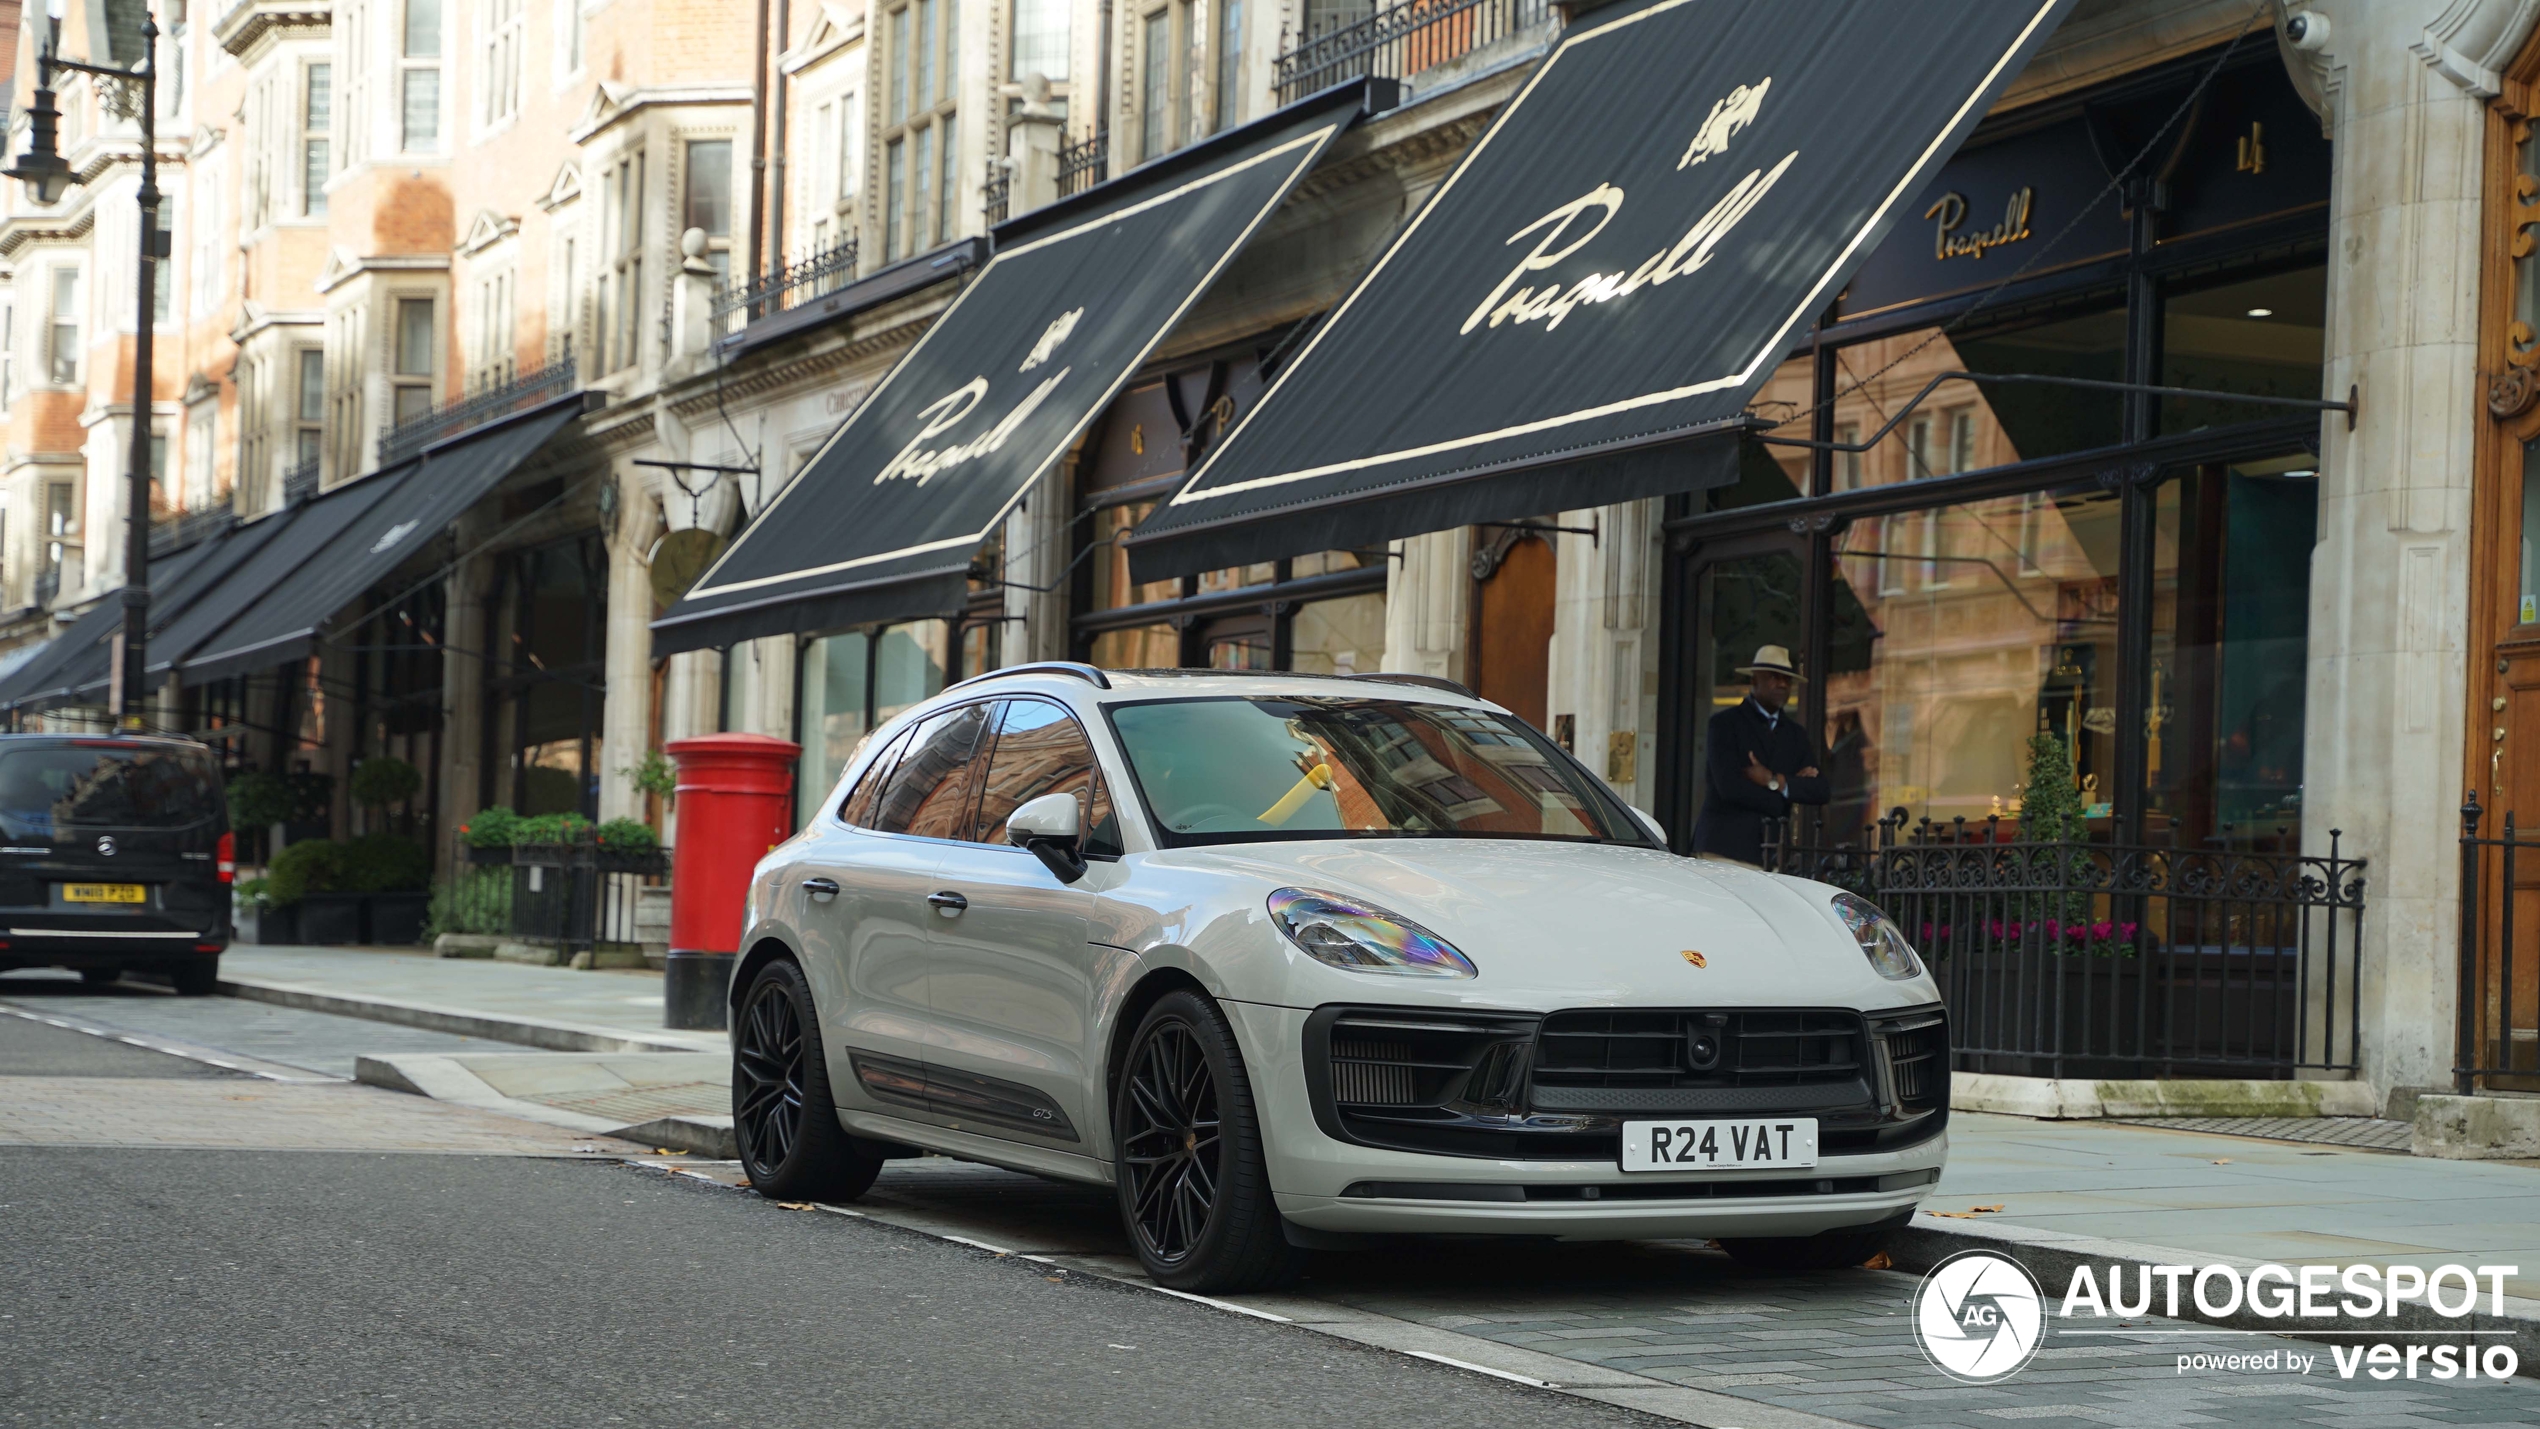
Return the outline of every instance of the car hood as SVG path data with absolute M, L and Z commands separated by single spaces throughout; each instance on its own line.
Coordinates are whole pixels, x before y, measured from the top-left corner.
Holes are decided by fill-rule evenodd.
M 1220 910 L 1220 916 L 1184 931 L 1223 948 L 1231 941 L 1227 921 L 1270 930 L 1264 901 L 1273 889 L 1290 886 L 1364 898 L 1423 925 L 1467 953 L 1481 972 L 1472 980 L 1372 976 L 1327 968 L 1273 934 L 1293 991 L 1275 1000 L 1311 1004 L 1341 999 L 1545 1009 L 1588 1005 L 1669 1004 L 1906 1006 L 1938 1000 L 1927 977 L 1899 982 L 1878 976 L 1827 907 L 1834 890 L 1824 885 L 1646 848 L 1528 841 L 1388 839 L 1214 846 L 1149 855 L 1151 872 L 1170 883 L 1218 884 L 1182 908 Z

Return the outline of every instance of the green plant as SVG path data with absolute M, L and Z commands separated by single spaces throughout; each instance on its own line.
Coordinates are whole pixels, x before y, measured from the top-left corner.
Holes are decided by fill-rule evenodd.
M 427 887 L 431 871 L 431 857 L 423 847 L 402 836 L 386 832 L 360 836 L 342 845 L 337 886 L 345 891 L 365 893 L 415 891 Z
M 335 891 L 343 886 L 345 846 L 323 838 L 294 842 L 273 857 L 266 880 L 266 896 L 271 907 L 294 906 L 309 894 Z
M 619 772 L 629 778 L 637 792 L 655 795 L 667 801 L 675 795 L 677 781 L 676 768 L 660 750 L 651 750 L 633 766 L 622 768 Z
M 422 774 L 416 767 L 404 760 L 386 756 L 364 759 L 353 772 L 348 785 L 348 792 L 355 803 L 372 808 L 381 809 L 408 801 L 422 788 Z
M 510 868 L 462 868 L 453 879 L 434 887 L 426 919 L 426 937 L 436 937 L 443 933 L 499 934 L 508 932 L 512 884 Z
M 296 797 L 291 785 L 283 776 L 269 772 L 248 772 L 231 779 L 226 790 L 233 825 L 241 828 L 260 829 L 289 820 L 295 812 Z
M 507 806 L 493 805 L 481 810 L 467 823 L 461 826 L 460 832 L 471 847 L 482 848 L 508 847 L 516 841 L 515 834 L 522 821 L 520 816 Z
M 238 897 L 259 908 L 272 906 L 268 898 L 270 880 L 265 877 L 251 877 L 237 881 L 235 886 Z
M 2077 785 L 2073 756 L 2060 735 L 2043 729 L 2032 735 L 2028 745 L 2028 765 L 2020 815 L 2021 838 L 2036 843 L 2069 842 L 2082 838 L 2086 831 L 2081 794 Z
M 522 818 L 514 829 L 514 844 L 550 844 L 570 842 L 589 833 L 593 827 L 592 822 L 577 812 L 564 812 Z
M 596 842 L 614 849 L 633 852 L 648 852 L 659 848 L 658 836 L 650 825 L 641 820 L 629 818 L 620 818 L 603 822 L 593 831 Z

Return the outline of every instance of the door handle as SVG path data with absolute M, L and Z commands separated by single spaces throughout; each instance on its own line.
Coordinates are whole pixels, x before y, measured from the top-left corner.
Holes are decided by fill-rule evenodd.
M 956 917 L 970 906 L 967 898 L 956 891 L 941 891 L 930 895 L 925 900 L 945 917 Z
M 839 892 L 839 885 L 833 880 L 821 877 L 805 879 L 802 885 L 805 892 L 815 899 L 824 902 L 834 898 Z

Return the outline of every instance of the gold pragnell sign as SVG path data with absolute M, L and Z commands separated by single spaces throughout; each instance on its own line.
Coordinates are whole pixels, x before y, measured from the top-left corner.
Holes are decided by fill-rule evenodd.
M 1956 257 L 1981 258 L 1989 249 L 2030 238 L 2034 188 L 2025 185 L 2008 196 L 2001 221 L 1991 228 L 1969 231 L 1962 229 L 1968 213 L 1968 202 L 1960 192 L 1948 192 L 1922 215 L 1935 223 L 1934 258 L 1944 261 Z

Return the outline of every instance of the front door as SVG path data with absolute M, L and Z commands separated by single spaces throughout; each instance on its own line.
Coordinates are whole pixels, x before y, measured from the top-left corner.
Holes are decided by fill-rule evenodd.
M 1484 526 L 1477 531 L 1471 646 L 1472 687 L 1484 698 L 1499 704 L 1539 730 L 1548 728 L 1550 644 L 1554 631 L 1556 560 L 1549 536 L 1520 526 Z
M 1708 541 L 1681 556 L 1677 576 L 1680 617 L 1671 651 L 1678 699 L 1674 735 L 1680 752 L 1668 765 L 1675 774 L 1667 826 L 1679 850 L 1689 849 L 1692 829 L 1708 796 L 1709 721 L 1746 698 L 1749 679 L 1737 669 L 1751 663 L 1762 645 L 1782 645 L 1807 672 L 1806 545 L 1799 537 L 1775 534 Z M 1792 695 L 1788 713 L 1798 716 L 1807 706 L 1809 690 L 1804 686 Z
M 1064 707 L 1047 700 L 1020 698 L 1001 702 L 970 839 L 949 849 L 936 875 L 939 889 L 964 901 L 958 912 L 934 922 L 928 987 L 933 1033 L 929 1077 L 936 1119 L 960 1129 L 1098 1155 L 1106 1143 L 1098 1130 L 1104 1111 L 1088 1089 L 1099 1053 L 1093 1029 L 1094 1005 L 1104 976 L 1130 955 L 1088 945 L 1097 876 L 1114 865 L 1096 864 L 1093 875 L 1069 885 L 1034 855 L 1005 841 L 1005 821 L 1022 802 L 1056 792 L 1079 797 L 1081 827 L 1097 840 L 1108 819 L 1087 735 Z

